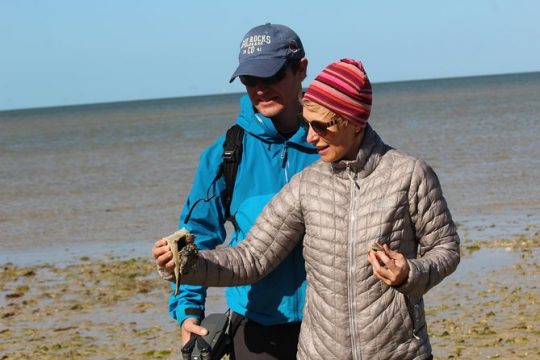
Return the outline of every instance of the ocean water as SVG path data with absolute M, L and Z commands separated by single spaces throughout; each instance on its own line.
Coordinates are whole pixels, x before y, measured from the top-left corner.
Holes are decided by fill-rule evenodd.
M 67 263 L 78 260 L 82 256 L 148 256 L 155 240 L 175 230 L 182 203 L 190 189 L 200 152 L 235 122 L 240 94 L 207 96 L 0 112 L 0 263 L 13 262 L 18 264 L 44 262 Z M 540 222 L 540 136 L 540 73 L 520 74 L 407 82 L 375 84 L 373 111 L 369 121 L 387 143 L 426 160 L 437 172 L 454 218 L 458 224 L 462 238 L 473 240 L 506 237 L 538 231 Z

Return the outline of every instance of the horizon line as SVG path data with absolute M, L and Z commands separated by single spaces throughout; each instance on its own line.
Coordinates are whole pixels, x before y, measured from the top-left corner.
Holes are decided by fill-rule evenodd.
M 245 93 L 245 91 L 240 92 L 234 92 L 214 93 L 191 95 L 178 96 L 154 98 L 138 99 L 130 99 L 106 101 L 98 102 L 80 103 L 61 105 L 54 105 L 18 108 L 14 108 L 0 109 L 0 115 L 9 112 L 29 111 L 48 110 L 58 108 L 97 106 L 109 105 L 141 102 L 162 101 L 187 98 L 213 96 L 225 96 Z M 371 84 L 383 84 L 400 83 L 417 82 L 441 80 L 450 80 L 466 78 L 494 77 L 498 76 L 517 75 L 540 73 L 540 70 L 536 71 L 530 71 L 492 74 L 474 75 L 449 77 L 433 78 L 403 80 L 375 82 Z

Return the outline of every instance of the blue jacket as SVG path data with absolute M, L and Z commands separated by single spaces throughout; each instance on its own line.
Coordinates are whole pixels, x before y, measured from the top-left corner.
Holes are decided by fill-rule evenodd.
M 244 239 L 260 212 L 270 199 L 298 172 L 319 158 L 313 146 L 306 142 L 306 130 L 301 127 L 287 140 L 275 128 L 271 120 L 254 111 L 248 96 L 243 96 L 240 102 L 241 110 L 236 123 L 245 129 L 242 158 L 238 170 L 231 207 L 231 212 L 235 217 L 240 229 L 231 235 L 230 246 L 234 246 Z M 231 310 L 263 325 L 271 325 L 290 322 L 301 321 L 304 302 L 306 276 L 300 244 L 281 265 L 261 281 L 250 285 L 226 288 L 227 304 Z M 225 212 L 221 195 L 225 188 L 223 176 L 216 179 L 222 159 L 224 135 L 202 153 L 191 191 L 185 203 L 179 222 L 179 227 L 187 227 L 196 237 L 196 242 L 199 249 L 213 249 L 224 242 L 226 238 L 225 223 Z M 196 309 L 204 311 L 206 287 L 181 285 L 178 296 L 171 295 L 169 302 L 169 313 L 180 324 L 188 317 L 194 317 L 185 313 L 186 309 Z M 184 220 L 192 207 L 192 212 L 187 224 Z

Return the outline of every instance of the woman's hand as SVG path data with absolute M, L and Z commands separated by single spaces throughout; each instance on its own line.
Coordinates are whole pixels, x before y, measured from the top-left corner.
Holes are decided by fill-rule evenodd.
M 165 239 L 161 239 L 156 241 L 152 249 L 152 254 L 158 266 L 167 270 L 171 272 L 174 270 L 175 265 L 173 259 L 172 253 Z
M 407 259 L 400 253 L 396 251 L 390 250 L 387 244 L 383 245 L 384 252 L 371 250 L 368 253 L 368 261 L 371 263 L 374 275 L 386 284 L 390 286 L 399 286 L 403 284 L 407 281 L 410 268 Z

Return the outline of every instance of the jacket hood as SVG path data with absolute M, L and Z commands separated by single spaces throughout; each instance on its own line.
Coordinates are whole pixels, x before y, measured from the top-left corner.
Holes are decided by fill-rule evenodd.
M 304 127 L 300 126 L 296 132 L 288 139 L 280 134 L 275 127 L 271 119 L 264 116 L 256 111 L 247 95 L 243 95 L 240 100 L 240 112 L 237 118 L 237 124 L 250 134 L 258 138 L 262 141 L 268 143 L 285 143 L 287 142 L 290 147 L 291 145 L 310 149 L 315 149 L 315 147 L 306 141 L 307 133 L 306 129 Z
M 360 146 L 358 154 L 355 160 L 341 160 L 331 164 L 334 171 L 339 172 L 348 168 L 357 173 L 360 178 L 364 178 L 370 175 L 377 166 L 384 154 L 389 148 L 372 128 L 368 123 L 367 123 L 364 138 Z

